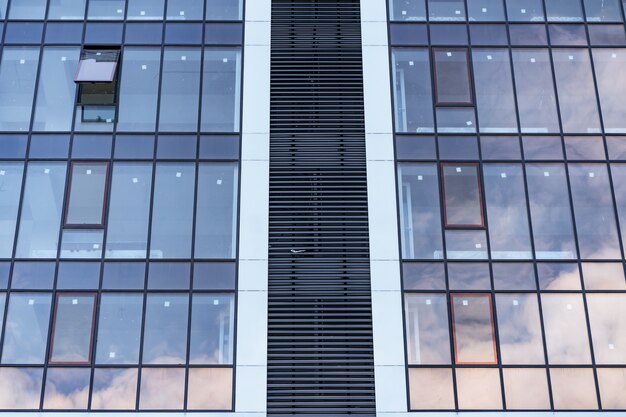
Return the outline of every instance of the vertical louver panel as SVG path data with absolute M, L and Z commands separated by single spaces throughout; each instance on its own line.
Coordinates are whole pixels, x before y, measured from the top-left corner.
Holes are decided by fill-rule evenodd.
M 268 415 L 371 415 L 375 413 L 369 261 L 360 14 L 358 0 L 272 0 L 271 111 L 270 172 L 268 383 Z

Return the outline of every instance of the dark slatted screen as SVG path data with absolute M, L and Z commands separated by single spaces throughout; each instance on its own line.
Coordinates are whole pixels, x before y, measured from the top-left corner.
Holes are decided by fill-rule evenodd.
M 375 413 L 369 259 L 360 16 L 359 0 L 272 0 L 271 108 L 270 173 L 268 384 L 268 415 L 371 415 Z

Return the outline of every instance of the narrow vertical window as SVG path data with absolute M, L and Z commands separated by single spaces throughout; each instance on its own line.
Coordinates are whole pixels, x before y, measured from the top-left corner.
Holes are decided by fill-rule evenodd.
M 39 48 L 22 48 L 4 47 L 2 54 L 2 60 L 0 64 L 0 130 L 7 131 L 25 131 L 29 130 L 34 94 L 37 70 L 39 59 Z
M 490 294 L 478 294 L 451 294 L 453 330 L 455 351 L 455 363 L 460 364 L 493 364 L 497 363 L 492 306 L 492 299 Z
M 574 293 L 570 294 L 549 294 L 543 293 L 541 298 L 544 328 L 549 363 L 557 365 L 562 364 L 591 364 L 591 359 L 589 342 L 582 295 Z
M 240 109 L 241 67 L 241 54 L 240 50 L 222 49 L 210 49 L 206 48 L 204 54 L 204 60 L 202 86 L 201 132 L 239 132 Z
M 102 227 L 104 224 L 104 208 L 106 204 L 108 163 L 74 162 L 71 167 L 69 191 L 65 222 L 65 226 L 81 226 Z
M 478 164 L 442 164 L 445 223 L 446 227 L 457 226 L 473 226 L 480 227 L 484 226 L 481 188 L 478 168 Z
M 111 123 L 115 120 L 115 116 L 117 103 L 118 63 L 120 51 L 113 49 L 86 49 L 82 51 L 77 71 L 74 80 L 78 85 L 78 102 L 80 113 L 80 121 L 77 119 L 77 127 L 81 123 Z
M 409 364 L 432 365 L 450 363 L 450 342 L 448 326 L 447 299 L 444 294 L 406 294 L 405 299 L 406 329 L 408 360 Z
M 139 360 L 139 351 L 143 304 L 143 294 L 116 294 L 108 293 L 102 295 L 99 308 L 98 337 L 98 344 L 96 352 L 96 364 L 137 364 Z
M 93 343 L 93 329 L 95 317 L 95 310 L 96 294 L 58 294 L 56 298 L 56 308 L 54 316 L 49 363 L 84 364 L 91 362 L 91 354 Z
M 234 311 L 234 296 L 222 294 L 197 294 L 193 296 L 191 325 L 189 363 L 194 364 L 233 364 Z
M 23 174 L 24 166 L 22 162 L 18 163 L 4 162 L 0 164 L 0 258 L 10 258 L 12 254 L 15 234 Z
M 159 127 L 159 131 L 192 132 L 197 131 L 200 82 L 200 51 L 197 47 L 192 49 L 170 48 L 165 48 L 162 68 L 161 93 Z
M 626 51 L 623 49 L 599 49 L 597 48 L 592 51 L 599 96 L 601 104 L 605 133 L 622 133 L 626 132 L 626 109 L 623 104 L 623 100 L 626 95 L 626 83 L 614 82 L 622 77 L 623 71 L 626 65 Z
M 5 364 L 43 364 L 45 360 L 46 344 L 48 336 L 51 302 L 51 294 L 21 293 L 12 293 L 9 300 L 1 362 Z
M 501 358 L 503 364 L 527 365 L 545 363 L 540 319 L 538 305 L 537 296 L 533 294 L 512 293 L 514 294 L 496 294 L 498 329 Z
M 454 49 L 450 48 L 440 49 L 433 49 L 435 84 L 435 88 L 436 104 L 473 104 L 469 66 L 469 57 L 467 49 Z
M 428 53 L 426 49 L 396 49 L 392 51 L 394 96 L 395 128 L 397 132 L 434 132 L 434 125 L 432 107 L 432 95 L 430 62 Z
M 189 297 L 185 294 L 149 294 L 147 298 L 144 329 L 143 364 L 184 364 L 186 360 L 187 342 L 188 312 Z

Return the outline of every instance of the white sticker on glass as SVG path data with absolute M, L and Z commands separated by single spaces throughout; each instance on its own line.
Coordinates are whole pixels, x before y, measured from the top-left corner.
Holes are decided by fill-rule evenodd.
M 73 305 L 77 305 L 78 303 L 78 299 L 72 299 L 72 303 Z
M 64 55 L 62 58 L 61 56 L 61 61 L 63 61 L 63 62 L 67 60 L 67 59 Z
M 114 352 L 109 352 L 109 358 L 114 358 L 116 357 L 116 353 Z
M 182 173 L 181 172 L 177 172 L 176 175 L 177 178 L 181 178 L 182 177 Z
M 50 169 L 46 168 L 45 170 L 44 168 L 44 173 L 47 174 L 51 173 L 50 172 Z
M 147 15 L 146 14 L 146 12 L 142 10 L 141 12 L 140 10 L 140 15 L 143 16 Z
M 544 176 L 547 177 L 551 176 L 550 175 L 550 173 L 548 172 L 544 172 Z
M 426 305 L 430 305 L 432 304 L 431 299 L 426 299 L 425 301 Z
M 608 349 L 610 350 L 614 350 L 615 349 L 615 345 L 613 343 L 609 343 L 608 345 Z
M 147 70 L 147 65 L 142 65 L 141 68 L 143 70 Z
M 569 304 L 566 305 L 566 309 L 569 310 L 573 310 L 573 308 L 572 304 L 567 303 Z
M 214 299 L 213 301 L 213 305 L 219 305 L 219 299 Z
M 219 179 L 216 181 L 217 185 L 221 185 L 222 183 L 222 179 Z
M 100 248 L 100 244 L 96 244 L 98 243 L 92 245 L 93 249 L 98 249 Z
M 501 178 L 507 178 L 507 174 L 505 173 L 501 173 L 500 176 L 501 174 Z
M 515 299 L 513 301 L 512 299 L 512 303 L 514 306 L 518 306 L 519 305 L 519 301 Z
M 462 168 L 460 167 L 456 167 L 456 172 L 462 172 Z
M 420 181 L 424 180 L 423 179 L 423 176 L 422 175 L 418 175 L 417 179 Z
M 476 243 L 475 246 L 476 249 L 480 249 L 482 246 L 482 244 L 478 243 Z
M 468 300 L 462 300 L 462 304 L 465 306 L 468 306 L 469 304 Z
M 170 307 L 170 303 L 169 301 L 165 301 L 164 303 L 164 307 Z
M 223 63 L 227 63 L 228 61 L 228 59 L 227 58 L 223 58 L 222 61 Z
M 520 9 L 521 13 L 524 14 L 526 13 L 526 9 Z
M 483 7 L 482 9 L 482 13 L 486 13 L 487 12 L 487 8 Z
M 414 61 L 409 61 L 409 66 L 414 66 Z
M 530 62 L 533 63 L 537 62 L 536 61 L 536 59 L 534 58 L 530 58 Z
M 180 11 L 179 14 L 180 16 L 184 16 L 185 14 L 185 12 L 184 11 Z
M 591 172 L 588 174 L 590 178 L 594 178 L 595 176 L 594 172 Z
M 407 11 L 403 10 L 401 12 L 402 15 L 406 15 L 407 13 Z
M 132 182 L 134 183 L 138 183 L 138 178 L 132 178 Z
M 92 174 L 92 170 L 91 169 L 87 169 L 86 172 L 87 175 L 91 175 Z
M 491 55 L 487 55 L 487 59 L 490 60 L 492 60 L 492 56 Z
M 25 60 L 24 59 L 20 59 L 20 64 L 25 64 Z
M 34 305 L 34 299 L 29 299 L 28 302 L 29 305 Z
M 452 52 L 448 52 L 445 54 L 449 57 L 453 56 L 452 55 Z
M 5 171 L 4 170 L 0 170 L 0 176 L 4 176 L 5 175 Z
M 181 55 L 181 61 L 186 61 L 187 57 L 183 55 L 182 57 Z

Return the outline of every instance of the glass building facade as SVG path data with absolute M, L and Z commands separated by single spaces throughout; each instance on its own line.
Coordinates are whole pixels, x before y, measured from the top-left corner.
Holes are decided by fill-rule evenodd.
M 0 362 L 0 409 L 60 410 L 232 410 L 233 396 L 241 103 L 243 4 L 237 0 L 149 0 L 17 0 L 0 2 L 2 43 L 0 66 L 0 315 L 3 329 Z
M 572 0 L 474 0 L 460 1 L 390 0 L 389 7 L 398 203 L 404 299 L 404 318 L 411 410 L 506 410 L 624 409 L 626 405 L 626 291 L 622 248 L 626 229 L 625 159 L 626 135 L 623 74 L 626 40 L 620 1 Z

